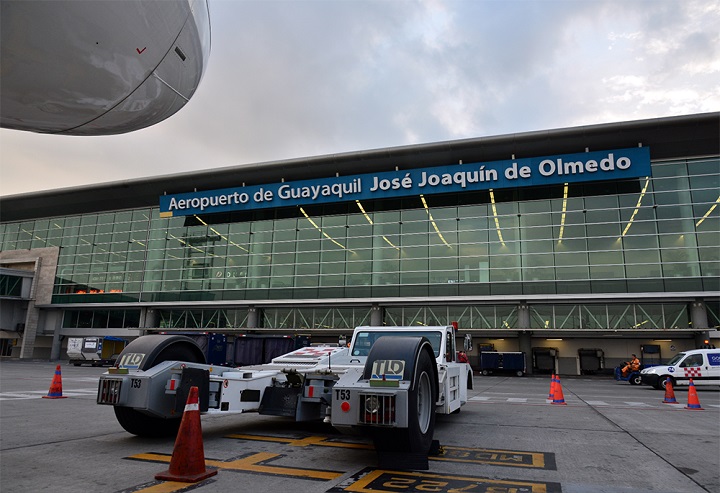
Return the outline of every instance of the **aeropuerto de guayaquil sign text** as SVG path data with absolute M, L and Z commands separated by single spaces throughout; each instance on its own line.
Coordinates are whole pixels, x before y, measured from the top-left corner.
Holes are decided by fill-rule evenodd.
M 362 200 L 494 189 L 633 178 L 651 176 L 649 147 L 632 148 L 487 162 L 458 164 L 445 166 L 334 177 L 167 195 L 160 196 L 160 216 L 165 217 L 314 204 L 355 200 Z

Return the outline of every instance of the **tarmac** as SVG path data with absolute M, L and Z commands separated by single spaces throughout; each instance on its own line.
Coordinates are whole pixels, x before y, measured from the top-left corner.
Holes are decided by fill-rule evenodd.
M 205 467 L 217 470 L 217 474 L 195 484 L 157 480 L 155 475 L 168 469 L 175 439 L 144 439 L 126 433 L 116 421 L 112 407 L 95 404 L 98 378 L 105 368 L 75 367 L 61 361 L 62 399 L 45 399 L 51 389 L 57 362 L 0 361 L 0 489 L 3 493 L 51 491 L 58 493 L 85 491 L 118 493 L 201 492 L 441 492 L 694 493 L 707 492 L 720 493 L 720 386 L 696 387 L 701 410 L 689 410 L 687 388 L 674 389 L 678 404 L 664 404 L 664 391 L 617 381 L 607 376 L 560 376 L 565 404 L 552 404 L 548 398 L 551 376 L 475 376 L 469 400 L 458 414 L 438 416 L 435 433 L 443 452 L 430 458 L 428 471 L 380 469 L 372 444 L 362 436 L 340 434 L 323 423 L 296 423 L 289 419 L 252 414 L 201 417 Z

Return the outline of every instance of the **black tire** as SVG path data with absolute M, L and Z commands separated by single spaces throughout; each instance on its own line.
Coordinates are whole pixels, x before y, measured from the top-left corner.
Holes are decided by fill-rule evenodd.
M 676 384 L 676 383 L 674 378 L 667 375 L 663 375 L 658 381 L 656 387 L 659 390 L 666 390 L 667 379 L 669 378 L 671 383 L 674 388 Z
M 427 351 L 421 350 L 415 365 L 415 373 L 408 397 L 408 428 L 384 429 L 372 429 L 371 432 L 376 450 L 384 452 L 397 452 L 427 454 L 430 449 L 434 433 L 435 421 L 435 405 L 437 393 L 437 384 L 435 376 L 435 360 L 429 356 Z
M 629 379 L 629 383 L 632 385 L 641 385 L 642 381 L 641 377 L 639 373 L 636 373 L 631 375 Z
M 487 376 L 491 373 L 488 370 L 484 369 L 485 370 L 481 370 L 483 371 L 481 372 L 483 376 Z
M 409 397 L 408 415 L 409 425 L 407 431 L 407 442 L 409 451 L 414 452 L 427 453 L 430 449 L 434 433 L 435 421 L 435 405 L 437 392 L 435 378 L 435 360 L 429 356 L 427 351 L 421 351 L 419 358 L 416 365 L 412 388 Z
M 372 366 L 376 360 L 405 360 L 405 366 L 402 379 L 411 383 L 408 393 L 408 428 L 365 427 L 365 431 L 370 435 L 379 454 L 388 453 L 397 453 L 428 454 L 432 443 L 435 424 L 435 407 L 438 397 L 437 368 L 433 350 L 428 340 L 424 337 L 386 336 L 378 339 L 372 347 L 365 365 L 363 379 L 369 379 L 372 374 Z
M 186 336 L 176 335 L 164 335 L 154 334 L 140 337 L 129 343 L 123 350 L 118 357 L 118 361 L 123 364 L 125 354 L 140 354 L 145 355 L 137 366 L 131 366 L 130 368 L 145 371 L 164 361 L 172 360 L 205 363 L 205 355 L 193 339 Z M 182 352 L 177 352 L 182 348 Z
M 524 373 L 522 370 L 517 370 L 516 372 L 516 376 L 521 377 L 525 374 Z
M 166 419 L 145 414 L 132 408 L 119 406 L 115 406 L 114 410 L 116 418 L 123 429 L 132 434 L 142 437 L 154 438 L 165 437 L 171 437 L 177 434 L 181 420 L 180 418 L 172 419 Z
M 114 411 L 119 424 L 128 432 L 138 436 L 155 438 L 176 436 L 179 428 L 182 415 L 175 418 L 163 418 L 147 414 L 129 407 L 115 406 Z M 149 368 L 165 361 L 182 361 L 204 363 L 202 359 L 197 357 L 197 353 L 192 347 L 182 344 L 176 344 L 165 347 L 148 365 Z

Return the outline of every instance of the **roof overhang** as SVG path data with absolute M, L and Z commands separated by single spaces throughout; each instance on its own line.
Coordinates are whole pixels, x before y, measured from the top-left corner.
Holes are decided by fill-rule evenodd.
M 159 206 L 159 195 L 241 186 L 328 177 L 336 174 L 345 175 L 417 168 L 452 164 L 460 162 L 478 162 L 527 157 L 642 146 L 650 147 L 653 161 L 684 157 L 715 156 L 720 153 L 720 112 L 566 128 L 371 150 L 243 165 L 191 172 L 0 197 L 0 221 L 5 222 L 86 213 Z

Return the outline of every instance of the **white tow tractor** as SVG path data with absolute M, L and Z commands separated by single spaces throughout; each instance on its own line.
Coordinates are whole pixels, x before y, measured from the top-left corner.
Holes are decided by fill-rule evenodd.
M 348 347 L 305 347 L 281 356 L 266 364 L 235 368 L 206 365 L 202 352 L 192 339 L 184 336 L 147 335 L 132 341 L 121 354 L 116 365 L 100 377 L 97 404 L 113 405 L 117 419 L 124 429 L 139 436 L 170 436 L 176 434 L 190 387 L 198 386 L 201 412 L 205 414 L 229 414 L 250 412 L 291 417 L 298 421 L 323 420 L 343 432 L 361 432 L 374 440 L 380 462 L 399 467 L 427 469 L 427 457 L 432 447 L 436 413 L 444 414 L 457 413 L 466 401 L 473 381 L 471 366 L 456 361 L 455 330 L 452 326 L 432 327 L 357 327 Z

